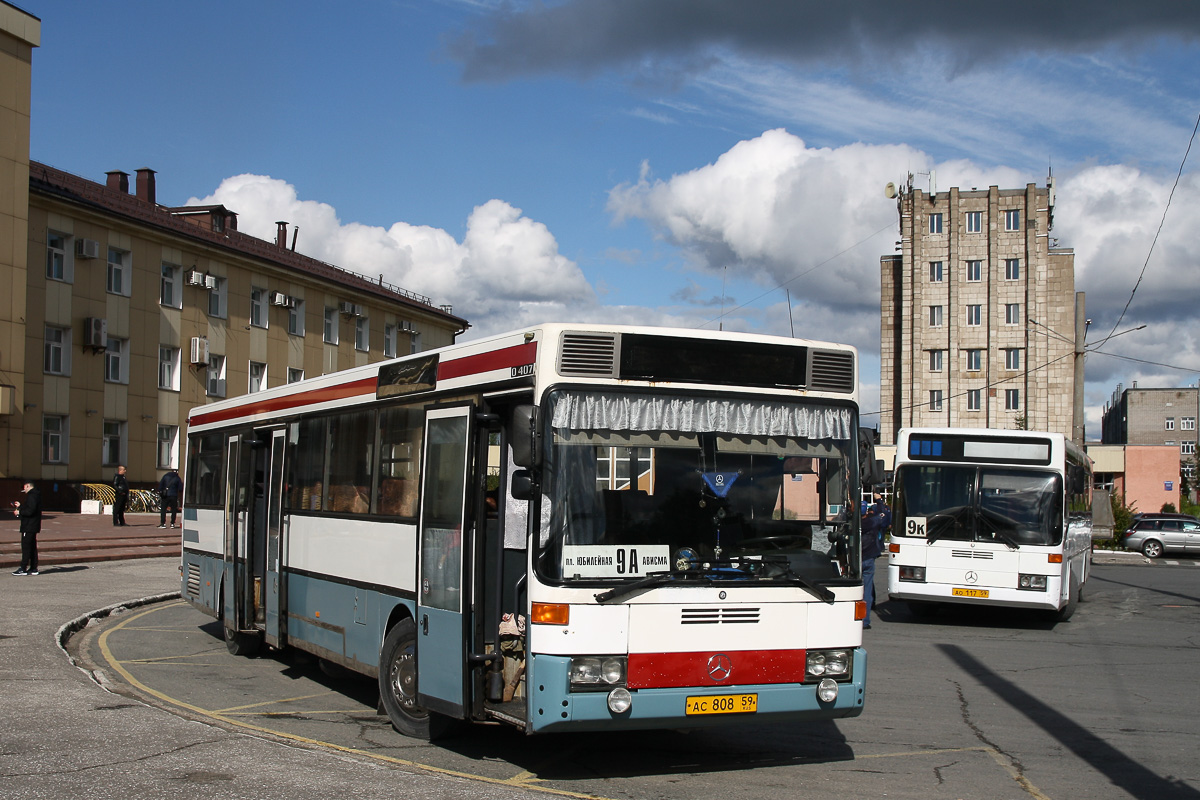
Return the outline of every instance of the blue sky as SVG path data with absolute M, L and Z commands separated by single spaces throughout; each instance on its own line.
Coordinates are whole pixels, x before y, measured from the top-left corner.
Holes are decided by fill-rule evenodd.
M 1119 382 L 1176 386 L 1200 379 L 1200 349 L 1194 320 L 1200 299 L 1200 184 L 1190 155 L 1149 262 L 1147 258 L 1200 110 L 1200 5 L 1169 2 L 963 4 L 948 2 L 834 4 L 784 0 L 566 0 L 559 2 L 464 0 L 183 4 L 155 2 L 60 3 L 25 0 L 17 5 L 42 20 L 42 45 L 34 54 L 31 158 L 100 181 L 107 170 L 157 169 L 159 202 L 220 201 L 239 212 L 242 230 L 271 239 L 276 219 L 300 225 L 297 250 L 449 302 L 481 335 L 552 318 L 717 327 L 851 341 L 863 354 L 864 410 L 878 409 L 879 257 L 893 251 L 897 215 L 883 184 L 934 169 L 938 187 L 1043 184 L 1052 165 L 1058 186 L 1055 235 L 1076 253 L 1077 289 L 1087 292 L 1093 333 L 1148 324 L 1087 358 L 1088 434 L 1097 435 L 1100 407 Z M 1144 263 L 1147 269 L 1127 312 L 1120 317 Z

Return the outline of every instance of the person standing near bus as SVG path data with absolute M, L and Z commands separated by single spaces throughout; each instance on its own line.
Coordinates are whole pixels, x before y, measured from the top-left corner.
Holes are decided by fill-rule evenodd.
M 166 518 L 168 507 L 171 512 L 170 528 L 175 528 L 182 490 L 182 481 L 176 469 L 172 468 L 161 478 L 158 487 L 158 492 L 161 498 L 160 507 L 160 523 L 159 528 L 167 528 Z
M 875 562 L 881 553 L 881 536 L 885 520 L 877 505 L 870 505 L 862 519 L 861 532 L 862 572 L 866 610 L 863 628 L 868 631 L 871 627 L 870 619 L 875 597 L 874 584 Z
M 124 514 L 129 494 L 129 485 L 126 476 L 126 469 L 125 465 L 119 465 L 113 480 L 114 497 L 113 510 L 113 526 L 126 526 Z
M 20 520 L 20 526 L 22 549 L 22 560 L 19 569 L 11 574 L 16 575 L 38 575 L 37 535 L 41 532 L 42 510 L 40 492 L 31 481 L 25 481 L 22 491 L 26 494 L 26 500 L 22 502 L 13 501 L 13 505 Z

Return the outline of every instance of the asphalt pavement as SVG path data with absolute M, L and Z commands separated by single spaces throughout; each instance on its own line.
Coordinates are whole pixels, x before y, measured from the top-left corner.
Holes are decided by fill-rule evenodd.
M 313 798 L 528 798 L 535 794 L 442 775 L 421 773 L 223 729 L 183 718 L 105 689 L 91 673 L 73 664 L 59 641 L 88 621 L 178 594 L 179 564 L 178 558 L 149 558 L 44 566 L 39 576 L 12 576 L 7 569 L 0 576 L 0 728 L 0 798 L 160 798 L 181 795 L 197 800 L 278 795 L 294 800 Z

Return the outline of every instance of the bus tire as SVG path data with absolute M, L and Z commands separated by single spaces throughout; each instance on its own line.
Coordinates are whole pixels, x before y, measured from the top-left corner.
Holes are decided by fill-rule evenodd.
M 236 631 L 226 626 L 223 626 L 225 642 L 229 653 L 236 656 L 253 657 L 259 653 L 263 642 L 262 634 L 258 632 L 249 633 Z
M 1073 615 L 1076 609 L 1079 597 L 1079 584 L 1078 580 L 1072 572 L 1069 577 L 1067 602 L 1057 613 L 1056 617 L 1057 621 L 1061 622 L 1069 620 Z
M 412 619 L 406 618 L 397 623 L 388 633 L 384 640 L 380 655 L 379 674 L 379 688 L 381 702 L 394 728 L 403 735 L 428 741 L 442 736 L 451 729 L 453 720 L 429 711 L 418 704 L 417 695 L 416 627 Z

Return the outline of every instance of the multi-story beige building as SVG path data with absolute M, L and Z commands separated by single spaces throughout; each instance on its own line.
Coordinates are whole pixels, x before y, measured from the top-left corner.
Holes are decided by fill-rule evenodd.
M 899 255 L 882 256 L 881 393 L 881 443 L 893 444 L 899 428 L 916 426 L 1022 428 L 1060 432 L 1082 443 L 1082 398 L 1076 394 L 1076 366 L 1082 367 L 1082 356 L 1076 357 L 1077 299 L 1074 284 L 1073 250 L 1056 247 L 1050 238 L 1054 202 L 1053 183 L 1042 189 L 1031 183 L 1024 190 L 959 190 L 930 194 L 913 187 L 911 179 L 895 192 L 900 219 Z
M 451 344 L 468 323 L 427 298 L 295 252 L 295 231 L 289 246 L 287 222 L 280 222 L 274 243 L 238 232 L 236 212 L 221 206 L 169 207 L 158 203 L 155 171 L 138 169 L 131 189 L 130 174 L 114 170 L 102 184 L 29 160 L 31 50 L 39 44 L 38 20 L 0 1 L 0 103 L 0 127 L 11 135 L 0 137 L 0 279 L 10 291 L 9 301 L 0 305 L 0 432 L 7 444 L 0 452 L 0 478 L 39 480 L 50 507 L 71 507 L 75 483 L 110 482 L 118 464 L 127 464 L 132 482 L 148 484 L 179 463 L 188 413 L 197 405 L 400 355 Z

